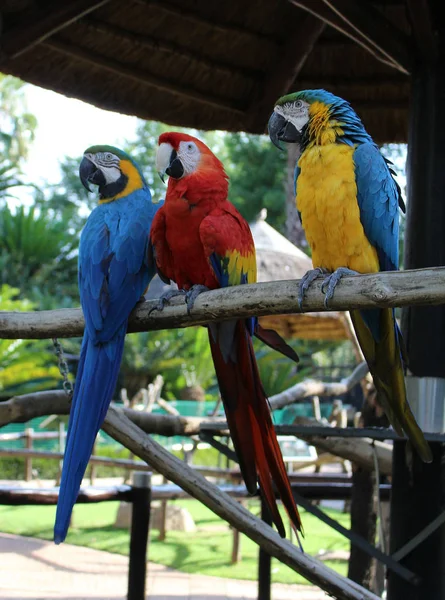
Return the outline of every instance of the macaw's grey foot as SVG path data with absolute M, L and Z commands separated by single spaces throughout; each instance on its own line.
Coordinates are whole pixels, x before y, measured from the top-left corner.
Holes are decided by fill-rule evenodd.
M 148 314 L 150 314 L 156 310 L 162 312 L 166 304 L 168 304 L 171 299 L 178 296 L 186 296 L 186 291 L 181 289 L 173 289 L 167 291 L 162 294 L 158 300 L 158 303 L 154 307 L 150 309 Z
M 357 272 L 345 267 L 340 267 L 333 273 L 326 277 L 322 284 L 321 290 L 325 295 L 324 306 L 329 309 L 329 302 L 332 298 L 336 287 L 342 278 L 346 275 L 356 275 L 359 273 Z
M 329 271 L 320 267 L 318 267 L 305 273 L 300 282 L 300 284 L 297 298 L 300 311 L 302 310 L 303 301 L 307 291 L 314 280 L 321 276 L 329 273 Z
M 199 295 L 204 292 L 209 291 L 209 288 L 204 285 L 196 284 L 191 287 L 186 294 L 187 311 L 189 316 L 196 300 Z

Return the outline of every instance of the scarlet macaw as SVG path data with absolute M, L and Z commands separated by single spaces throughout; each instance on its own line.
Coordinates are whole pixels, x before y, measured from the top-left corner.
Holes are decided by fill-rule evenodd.
M 186 290 L 188 303 L 191 307 L 199 291 L 256 282 L 256 261 L 254 244 L 248 224 L 228 200 L 228 179 L 222 164 L 204 143 L 189 135 L 171 132 L 160 135 L 157 156 L 157 168 L 162 178 L 165 172 L 169 177 L 165 203 L 153 220 L 151 236 L 158 273 L 165 282 L 174 281 L 181 290 Z M 299 359 L 276 333 L 262 330 L 255 319 L 235 319 L 222 323 L 208 324 L 209 340 L 216 373 L 230 431 L 246 487 L 251 494 L 257 492 L 257 481 L 275 524 L 281 536 L 285 537 L 285 529 L 275 501 L 274 482 L 295 529 L 301 531 L 301 522 L 293 497 L 280 449 L 274 430 L 266 396 L 260 380 L 251 338 L 253 334 L 295 360 Z
M 306 289 L 318 275 L 332 273 L 325 279 L 322 290 L 326 290 L 325 306 L 333 296 L 335 287 L 343 275 L 351 273 L 371 273 L 398 269 L 399 207 L 404 210 L 400 189 L 393 176 L 393 172 L 377 146 L 348 102 L 324 90 L 306 90 L 284 96 L 277 101 L 269 121 L 269 134 L 272 142 L 280 149 L 280 141 L 300 144 L 301 153 L 295 169 L 295 183 L 297 207 L 312 253 L 313 271 L 309 271 L 303 279 L 299 297 L 300 309 Z M 379 399 L 391 423 L 398 434 L 406 433 L 422 460 L 429 463 L 432 459 L 431 451 L 412 413 L 407 401 L 404 378 L 405 353 L 402 338 L 392 309 L 351 310 L 351 317 L 358 340 L 371 372 Z
M 65 539 L 72 511 L 96 436 L 104 420 L 115 388 L 120 366 L 129 315 L 144 293 L 155 272 L 154 263 L 149 260 L 148 249 L 151 223 L 158 207 L 152 203 L 149 189 L 138 165 L 125 152 L 110 146 L 93 146 L 86 150 L 80 165 L 79 176 L 88 191 L 90 182 L 98 186 L 99 204 L 91 213 L 81 234 L 78 264 L 78 282 L 81 302 L 85 320 L 85 328 L 70 415 L 54 532 L 54 541 L 59 544 Z

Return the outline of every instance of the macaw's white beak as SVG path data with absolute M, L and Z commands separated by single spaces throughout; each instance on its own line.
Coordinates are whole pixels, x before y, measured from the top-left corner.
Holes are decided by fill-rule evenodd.
M 167 170 L 170 165 L 173 148 L 169 143 L 164 142 L 159 145 L 156 155 L 156 169 L 162 181 L 165 182 L 165 175 Z

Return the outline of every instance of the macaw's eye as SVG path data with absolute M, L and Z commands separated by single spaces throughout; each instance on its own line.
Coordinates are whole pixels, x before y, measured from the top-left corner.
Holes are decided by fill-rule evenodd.
M 295 103 L 295 107 L 297 108 L 301 108 L 302 106 L 302 102 L 301 100 L 297 100 Z
M 110 153 L 106 153 L 105 158 L 107 159 L 105 160 L 111 161 L 113 157 L 114 156 Z
M 195 147 L 196 146 L 192 143 L 188 143 L 187 146 L 187 151 L 190 153 L 194 151 Z

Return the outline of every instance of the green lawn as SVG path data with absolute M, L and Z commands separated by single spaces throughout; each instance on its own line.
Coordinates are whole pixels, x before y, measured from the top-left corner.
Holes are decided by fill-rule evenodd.
M 183 571 L 231 578 L 248 579 L 256 579 L 258 547 L 246 537 L 242 535 L 241 545 L 242 561 L 238 564 L 230 565 L 232 534 L 227 524 L 216 516 L 204 506 L 195 500 L 183 500 L 176 503 L 187 507 L 194 519 L 198 529 L 195 533 L 169 532 L 166 541 L 158 542 L 158 532 L 152 529 L 149 551 L 149 560 Z M 128 554 L 129 534 L 127 530 L 116 529 L 113 525 L 118 505 L 116 502 L 75 506 L 72 523 L 66 542 L 125 555 Z M 55 508 L 46 506 L 18 507 L 0 506 L 0 531 L 46 539 L 51 539 Z M 306 534 L 303 547 L 308 554 L 316 555 L 319 551 L 348 550 L 347 540 L 312 516 L 302 510 L 302 517 Z M 306 581 L 289 568 L 275 560 L 272 565 L 273 581 L 287 583 L 302 583 Z M 350 515 L 327 509 L 328 514 L 349 528 Z M 328 561 L 324 563 L 346 576 L 347 565 L 345 561 Z M 252 511 L 258 511 L 258 502 L 252 501 Z

